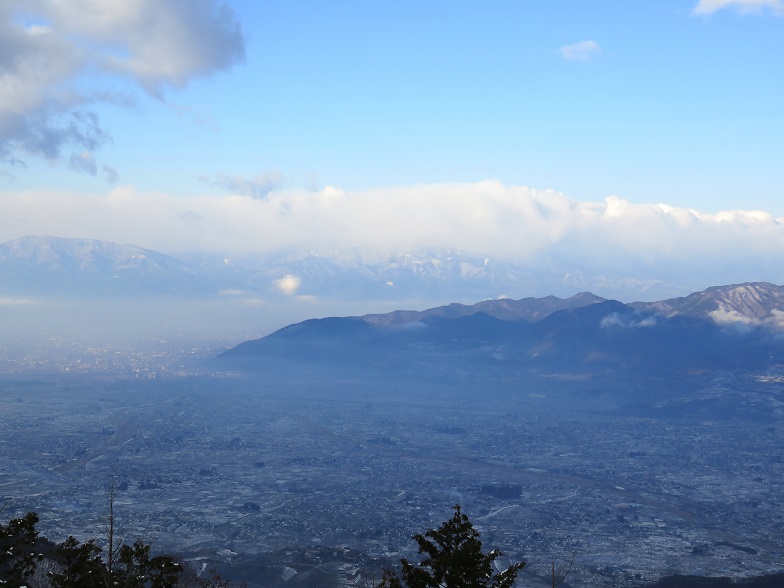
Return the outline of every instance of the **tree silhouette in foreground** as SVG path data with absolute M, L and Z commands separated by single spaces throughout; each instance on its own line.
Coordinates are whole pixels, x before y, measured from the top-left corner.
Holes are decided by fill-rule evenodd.
M 131 545 L 124 544 L 117 534 L 115 504 L 118 494 L 118 488 L 113 484 L 108 489 L 107 497 L 108 515 L 106 522 L 106 546 L 104 554 L 93 539 L 82 544 L 71 535 L 57 547 L 59 569 L 48 572 L 49 581 L 54 588 L 80 588 L 88 586 L 99 588 L 175 588 L 183 567 L 167 554 L 151 556 L 151 546 L 138 539 Z
M 402 568 L 401 577 L 391 570 L 385 570 L 379 588 L 401 588 L 405 586 L 409 588 L 510 588 L 514 584 L 519 570 L 524 567 L 525 562 L 516 563 L 500 573 L 493 574 L 493 561 L 503 554 L 497 550 L 493 550 L 486 554 L 482 552 L 482 544 L 479 538 L 480 534 L 473 526 L 466 515 L 462 513 L 459 505 L 453 505 L 454 515 L 437 529 L 430 529 L 423 534 L 414 535 L 413 539 L 417 542 L 419 554 L 426 555 L 420 563 L 415 565 L 405 559 L 401 559 Z
M 51 584 L 56 588 L 79 588 L 90 586 L 113 588 L 173 588 L 177 583 L 181 569 L 180 565 L 169 555 L 150 556 L 150 546 L 138 540 L 132 545 L 122 544 L 119 548 L 111 571 L 100 555 L 101 550 L 92 540 L 81 544 L 72 536 L 58 546 L 58 553 L 61 570 L 48 573 Z
M 35 513 L 30 512 L 25 516 L 11 520 L 7 525 L 0 524 L 0 578 L 4 587 L 14 588 L 25 585 L 26 579 L 34 573 L 39 558 L 34 549 L 38 536 L 35 526 L 39 519 Z
M 6 525 L 0 523 L 0 585 L 4 588 L 21 588 L 30 585 L 30 580 L 34 578 L 39 562 L 45 561 L 46 565 L 42 575 L 35 580 L 35 585 L 57 588 L 175 588 L 181 572 L 181 565 L 168 555 L 151 555 L 151 546 L 138 540 L 131 545 L 118 543 L 114 560 L 111 569 L 101 555 L 102 549 L 92 540 L 82 543 L 72 536 L 57 546 L 39 535 L 35 527 L 39 520 L 36 513 L 31 512 L 22 517 L 13 519 Z M 207 580 L 199 585 L 212 586 Z

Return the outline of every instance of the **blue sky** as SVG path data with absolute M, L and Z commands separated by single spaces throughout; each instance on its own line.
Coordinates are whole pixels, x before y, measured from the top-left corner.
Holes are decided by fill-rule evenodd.
M 163 102 L 145 93 L 135 80 L 105 74 L 74 78 L 87 91 L 120 91 L 137 103 L 130 109 L 112 103 L 92 105 L 112 141 L 95 153 L 95 158 L 117 169 L 121 183 L 181 194 L 202 193 L 209 189 L 198 178 L 224 175 L 251 177 L 273 171 L 282 175 L 287 187 L 339 186 L 348 189 L 435 182 L 498 179 L 506 183 L 559 190 L 577 199 L 600 199 L 613 193 L 634 202 L 659 202 L 711 212 L 733 208 L 757 208 L 784 217 L 782 150 L 784 86 L 784 19 L 766 6 L 744 12 L 739 2 L 709 14 L 694 14 L 695 1 L 629 2 L 528 1 L 328 2 L 288 0 L 227 3 L 243 32 L 246 56 L 225 69 L 189 80 L 184 88 L 163 87 Z M 101 177 L 79 177 L 61 163 L 19 156 L 30 168 L 5 170 L 15 177 L 4 189 L 67 187 L 98 192 L 108 189 Z M 560 48 L 592 40 L 598 48 L 583 59 L 564 59 Z
M 539 253 L 608 233 L 591 219 L 621 218 L 619 228 L 601 250 L 669 251 L 645 263 L 664 264 L 687 249 L 734 248 L 775 264 L 784 238 L 784 146 L 784 0 L 665 0 L 653 2 L 584 0 L 372 2 L 363 1 L 249 0 L 129 0 L 120 7 L 109 0 L 34 1 L 8 0 L 0 10 L 4 79 L 0 88 L 0 241 L 34 233 L 125 241 L 169 252 L 197 247 L 257 250 L 318 242 L 323 248 L 391 244 L 384 223 L 400 226 L 416 215 L 431 215 L 397 247 L 436 246 L 425 238 L 430 220 L 449 247 L 463 240 L 478 253 L 509 254 L 517 232 L 548 223 L 546 240 L 521 247 Z M 671 227 L 641 243 L 638 237 L 652 226 Z M 547 190 L 534 207 L 514 200 Z M 184 218 L 200 219 L 198 232 L 180 228 Z M 765 211 L 767 215 L 720 215 L 728 210 Z

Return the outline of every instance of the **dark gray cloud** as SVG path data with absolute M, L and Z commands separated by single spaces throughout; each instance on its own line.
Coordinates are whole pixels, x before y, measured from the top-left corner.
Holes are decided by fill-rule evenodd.
M 68 165 L 72 170 L 86 173 L 95 176 L 97 173 L 97 165 L 95 160 L 89 151 L 84 151 L 80 153 L 75 153 L 71 155 Z
M 116 169 L 108 165 L 104 164 L 102 167 L 102 174 L 105 180 L 113 185 L 119 181 L 119 174 Z
M 160 99 L 166 87 L 182 88 L 192 80 L 227 69 L 244 58 L 244 40 L 241 28 L 231 10 L 218 0 L 122 0 L 71 0 L 65 3 L 49 0 L 4 0 L 0 4 L 0 162 L 23 161 L 31 157 L 44 159 L 52 163 L 66 160 L 72 169 L 97 175 L 97 164 L 87 165 L 82 154 L 86 151 L 91 155 L 110 139 L 110 134 L 101 124 L 91 105 L 107 101 L 127 106 L 127 97 L 112 96 L 97 87 L 88 94 L 76 85 L 86 70 L 98 75 L 90 80 L 100 85 L 102 76 L 120 76 Z M 116 181 L 116 173 L 103 171 L 104 178 Z
M 211 179 L 205 177 L 199 178 L 212 185 L 220 187 L 234 194 L 248 196 L 259 199 L 263 199 L 267 197 L 269 193 L 281 185 L 284 176 L 277 171 L 266 172 L 259 174 L 252 178 L 248 178 L 241 176 L 228 176 L 220 174 Z

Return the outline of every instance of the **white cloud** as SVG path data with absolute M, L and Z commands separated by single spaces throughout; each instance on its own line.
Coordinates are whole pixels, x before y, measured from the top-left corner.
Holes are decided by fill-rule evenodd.
M 73 150 L 77 169 L 94 173 L 80 164 L 79 157 L 85 151 L 92 152 L 110 139 L 90 107 L 98 101 L 123 101 L 107 92 L 98 91 L 89 95 L 77 89 L 77 82 L 84 74 L 124 76 L 154 96 L 161 97 L 164 87 L 182 87 L 192 80 L 230 67 L 244 56 L 244 43 L 241 30 L 230 10 L 216 0 L 71 0 L 4 0 L 0 5 L 0 164 L 38 157 L 54 162 L 61 160 L 64 151 Z
M 776 309 L 772 310 L 770 315 L 762 318 L 758 318 L 746 316 L 735 310 L 720 307 L 708 313 L 711 318 L 718 324 L 722 325 L 738 327 L 740 326 L 751 327 L 765 326 L 775 330 L 784 330 L 784 311 Z
M 693 11 L 696 14 L 711 14 L 723 9 L 732 7 L 743 13 L 754 12 L 759 12 L 768 9 L 772 10 L 775 14 L 784 14 L 784 2 L 781 0 L 700 0 Z
M 784 330 L 784 311 L 778 309 L 774 309 L 771 311 L 771 315 L 769 319 L 770 324 L 775 328 L 779 330 Z
M 293 275 L 289 274 L 274 281 L 273 284 L 280 292 L 288 296 L 294 295 L 301 286 L 301 279 Z
M 48 12 L 58 29 L 101 44 L 99 52 L 92 56 L 92 60 L 101 67 L 132 77 L 152 94 L 159 95 L 164 86 L 184 87 L 190 80 L 228 68 L 244 56 L 244 45 L 241 28 L 230 9 L 224 4 L 214 0 L 125 0 L 119 3 L 115 0 L 50 0 Z
M 601 50 L 599 45 L 596 41 L 589 40 L 584 41 L 569 45 L 562 46 L 559 51 L 564 59 L 570 61 L 576 61 L 589 62 L 593 60 L 594 56 L 598 54 Z
M 754 317 L 746 316 L 736 310 L 732 310 L 721 307 L 708 313 L 711 318 L 718 324 L 740 324 L 750 326 L 759 326 L 763 321 Z
M 29 299 L 5 298 L 0 298 L 0 306 L 26 306 L 35 304 L 35 302 Z
M 656 321 L 655 317 L 649 316 L 645 317 L 640 320 L 635 320 L 635 318 L 621 315 L 617 313 L 612 313 L 602 318 L 600 322 L 600 328 L 606 329 L 637 328 L 644 328 L 651 327 L 656 325 Z

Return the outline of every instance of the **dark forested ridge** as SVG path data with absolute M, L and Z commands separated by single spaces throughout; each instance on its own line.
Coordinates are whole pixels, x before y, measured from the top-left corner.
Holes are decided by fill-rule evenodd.
M 779 335 L 778 308 L 784 304 L 784 288 L 764 282 L 713 288 L 684 298 L 650 303 L 625 304 L 584 293 L 565 300 L 554 298 L 485 301 L 472 306 L 452 305 L 419 312 L 398 311 L 384 315 L 315 319 L 288 326 L 266 337 L 240 344 L 220 356 L 225 366 L 267 370 L 280 361 L 312 366 L 327 366 L 333 370 L 375 369 L 379 373 L 421 375 L 427 372 L 454 371 L 455 367 L 489 368 L 510 372 L 544 369 L 594 373 L 609 369 L 630 372 L 694 371 L 716 369 L 752 369 L 784 361 L 784 345 Z

